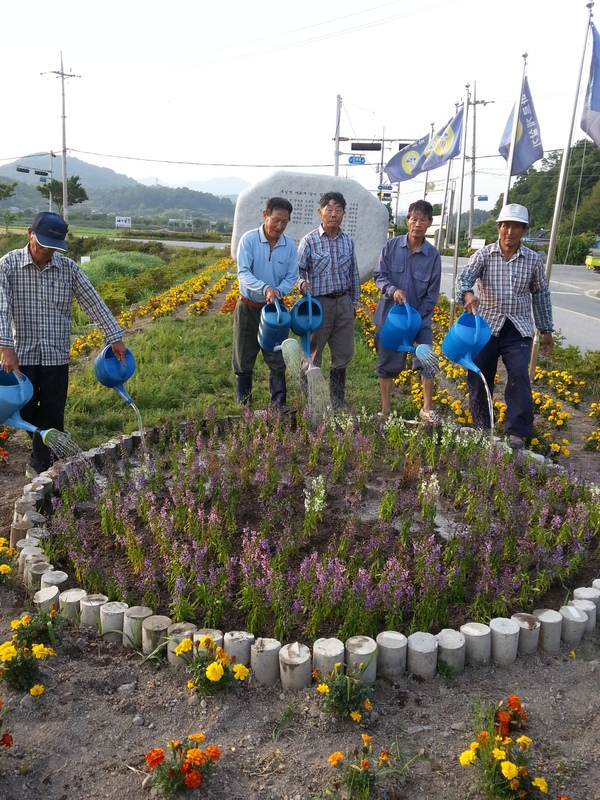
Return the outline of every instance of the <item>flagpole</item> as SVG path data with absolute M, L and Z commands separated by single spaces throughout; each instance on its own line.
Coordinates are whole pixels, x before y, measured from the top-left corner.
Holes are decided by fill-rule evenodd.
M 507 161 L 507 179 L 503 203 L 504 205 L 508 204 L 508 199 L 510 188 L 512 170 L 517 139 L 518 126 L 524 82 L 526 73 L 527 61 L 528 53 L 526 52 L 521 55 L 524 60 L 523 69 L 518 99 L 515 105 L 513 122 L 509 149 Z
M 450 306 L 450 327 L 453 324 L 456 304 L 456 282 L 458 267 L 458 257 L 460 234 L 460 222 L 462 207 L 462 201 L 464 177 L 467 138 L 468 116 L 470 101 L 470 94 L 469 90 L 470 84 L 466 84 L 467 96 L 465 104 L 465 111 L 463 121 L 463 136 L 461 156 L 461 174 L 459 186 L 459 191 L 457 203 L 457 221 L 453 267 L 453 271 Z
M 447 226 L 444 231 L 444 219 L 446 214 L 448 191 L 450 178 L 452 159 L 449 159 L 442 206 L 441 209 L 441 216 L 439 233 L 437 246 L 439 250 L 445 249 L 447 234 Z
M 578 78 L 573 110 L 567 143 L 564 149 L 557 189 L 553 219 L 547 257 L 545 274 L 548 285 L 550 284 L 551 273 L 559 226 L 567 172 L 576 114 L 579 102 L 579 96 L 589 33 L 592 22 L 594 1 L 590 0 L 586 5 L 589 10 L 588 21 L 587 19 L 584 44 Z M 534 378 L 539 349 L 539 331 L 536 329 L 533 341 L 529 372 L 532 382 Z
M 429 171 L 426 171 L 425 176 L 425 182 L 423 200 L 425 200 L 427 195 L 428 172 Z M 435 127 L 435 123 L 433 121 L 431 124 L 431 133 L 429 141 L 430 144 L 433 139 Z

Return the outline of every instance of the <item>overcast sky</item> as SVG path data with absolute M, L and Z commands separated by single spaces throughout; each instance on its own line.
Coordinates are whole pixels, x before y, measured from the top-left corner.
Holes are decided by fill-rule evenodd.
M 528 52 L 527 71 L 545 151 L 566 146 L 589 13 L 583 0 L 416 0 L 269 3 L 246 0 L 180 0 L 152 4 L 135 0 L 95 3 L 65 0 L 54 6 L 31 0 L 25 5 L 3 3 L 2 67 L 4 120 L 0 142 L 0 165 L 29 153 L 62 149 L 61 80 L 50 72 L 59 70 L 61 49 L 65 71 L 78 76 L 66 80 L 66 143 L 71 155 L 141 180 L 152 176 L 170 185 L 234 175 L 254 183 L 283 165 L 290 170 L 333 174 L 333 142 L 337 94 L 343 98 L 341 135 L 356 138 L 419 138 L 445 124 L 466 94 L 465 84 L 476 85 L 476 98 L 490 103 L 477 105 L 476 195 L 489 195 L 489 203 L 476 202 L 476 207 L 491 208 L 504 187 L 503 159 L 497 155 L 498 143 L 520 85 L 524 52 Z M 350 144 L 340 159 L 340 175 L 353 177 L 371 190 L 378 186 L 380 154 L 370 153 L 366 166 L 349 166 Z M 401 184 L 400 209 L 423 195 L 423 177 Z M 443 186 L 445 167 L 428 176 Z M 469 204 L 470 176 L 466 176 L 464 208 Z M 384 162 L 397 152 L 398 144 L 389 144 Z M 575 141 L 584 136 L 576 122 Z M 587 60 L 581 89 L 587 85 Z M 470 132 L 467 153 L 471 155 L 472 137 Z

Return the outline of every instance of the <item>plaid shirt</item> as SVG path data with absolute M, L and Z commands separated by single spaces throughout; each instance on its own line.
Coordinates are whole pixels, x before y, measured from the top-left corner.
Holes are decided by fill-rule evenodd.
M 72 299 L 76 298 L 84 312 L 95 321 L 105 335 L 109 344 L 121 339 L 123 331 L 86 276 L 74 261 L 55 251 L 47 266 L 41 271 L 32 260 L 28 246 L 10 252 L 0 260 L 0 347 L 15 348 L 19 364 L 25 366 L 55 366 L 69 363 Z
M 340 230 L 335 238 L 330 236 L 321 226 L 308 234 L 299 243 L 299 284 L 306 280 L 311 284 L 314 297 L 340 292 L 349 291 L 351 296 L 354 308 L 358 308 L 360 281 L 353 238 Z
M 478 287 L 479 311 L 490 327 L 492 335 L 498 335 L 506 319 L 510 319 L 523 337 L 532 337 L 534 332 L 532 317 L 532 309 L 536 327 L 543 333 L 552 331 L 553 325 L 550 291 L 548 287 L 542 262 L 539 254 L 522 245 L 507 263 L 497 241 L 477 251 L 457 278 L 457 295 L 463 303 L 466 291 L 472 291 L 476 282 Z

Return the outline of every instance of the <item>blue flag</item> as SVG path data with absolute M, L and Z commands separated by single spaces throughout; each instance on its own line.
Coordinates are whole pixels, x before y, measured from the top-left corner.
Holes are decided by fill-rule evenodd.
M 594 142 L 598 146 L 600 146 L 600 36 L 592 23 L 593 49 L 589 80 L 584 107 L 581 120 L 581 128 Z
M 461 138 L 464 107 L 461 107 L 454 117 L 449 120 L 448 123 L 433 136 L 425 152 L 426 157 L 421 171 L 431 171 L 441 166 L 451 159 L 460 154 L 461 148 Z
M 386 173 L 391 183 L 399 182 L 409 180 L 422 172 L 422 165 L 425 159 L 424 153 L 430 141 L 431 137 L 428 135 L 405 147 L 389 160 L 385 168 Z
M 537 118 L 529 89 L 527 77 L 524 77 L 522 92 L 519 107 L 519 113 L 516 136 L 516 142 L 512 166 L 511 176 L 517 175 L 523 172 L 543 156 L 543 147 Z M 501 139 L 498 151 L 508 163 L 515 108 L 513 107 Z

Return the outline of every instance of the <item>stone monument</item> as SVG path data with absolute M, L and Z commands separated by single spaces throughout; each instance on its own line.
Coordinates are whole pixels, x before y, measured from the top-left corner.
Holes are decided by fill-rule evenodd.
M 268 198 L 276 196 L 288 199 L 292 204 L 293 212 L 285 233 L 298 244 L 303 236 L 319 226 L 318 203 L 320 197 L 327 191 L 337 191 L 342 193 L 347 203 L 342 230 L 352 236 L 355 244 L 361 284 L 370 278 L 382 248 L 387 239 L 389 216 L 386 206 L 370 194 L 368 190 L 352 179 L 324 175 L 280 171 L 241 192 L 237 200 L 233 228 L 231 251 L 235 259 L 240 238 L 247 231 L 262 225 L 262 213 Z

